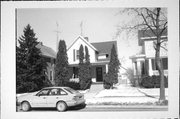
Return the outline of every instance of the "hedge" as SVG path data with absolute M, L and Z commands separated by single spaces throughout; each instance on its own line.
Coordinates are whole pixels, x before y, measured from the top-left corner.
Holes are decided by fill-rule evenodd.
M 141 80 L 140 85 L 141 86 L 145 88 L 160 88 L 160 76 L 156 76 L 154 75 L 152 76 L 143 76 Z M 166 88 L 168 87 L 168 77 L 164 76 L 165 89 Z
M 75 90 L 80 90 L 80 84 L 76 82 L 72 81 L 68 82 L 66 82 L 65 85 L 66 86 L 71 88 Z

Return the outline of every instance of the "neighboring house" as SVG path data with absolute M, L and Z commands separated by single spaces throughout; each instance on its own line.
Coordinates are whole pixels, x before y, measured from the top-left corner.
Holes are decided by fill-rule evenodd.
M 110 58 L 111 49 L 113 45 L 114 44 L 117 50 L 117 42 L 115 41 L 103 42 L 91 43 L 88 41 L 88 37 L 78 36 L 72 44 L 67 50 L 68 60 L 70 67 L 70 71 L 73 79 L 74 78 L 78 78 L 79 53 L 79 49 L 81 44 L 82 44 L 85 50 L 85 46 L 87 46 L 89 52 L 91 65 L 92 65 L 91 71 L 92 79 L 93 82 L 103 82 L 103 78 L 105 73 L 107 73 L 108 69 L 108 65 Z M 84 53 L 85 55 L 85 52 Z
M 156 38 L 150 30 L 144 31 L 143 32 L 142 30 L 138 32 L 138 40 L 139 46 L 142 46 L 142 53 L 137 55 L 131 56 L 130 59 L 132 59 L 134 74 L 135 77 L 138 78 L 142 76 L 142 75 L 146 75 L 150 76 L 155 75 L 159 75 L 159 73 L 156 66 L 155 61 L 155 52 L 154 45 L 156 41 L 155 40 Z M 167 47 L 168 43 L 167 30 L 165 30 L 160 38 L 164 40 L 164 41 L 160 50 L 160 57 L 162 61 L 165 76 L 168 76 L 168 62 Z
M 41 42 L 37 45 L 37 49 L 38 47 L 41 51 L 42 55 L 45 60 L 47 64 L 47 70 L 45 70 L 45 74 L 47 75 L 49 80 L 50 80 L 53 85 L 54 81 L 54 71 L 55 73 L 54 69 L 55 65 L 56 53 L 53 49 L 42 44 L 42 42 Z

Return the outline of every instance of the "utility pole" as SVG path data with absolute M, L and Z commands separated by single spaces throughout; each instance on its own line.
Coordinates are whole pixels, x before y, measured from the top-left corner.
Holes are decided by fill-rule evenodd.
M 56 52 L 58 52 L 58 48 L 59 44 L 58 46 L 59 42 L 58 44 L 59 40 L 59 35 L 61 32 L 59 30 L 59 26 L 58 22 L 56 22 L 57 30 L 53 31 L 56 32 L 57 36 L 56 43 Z

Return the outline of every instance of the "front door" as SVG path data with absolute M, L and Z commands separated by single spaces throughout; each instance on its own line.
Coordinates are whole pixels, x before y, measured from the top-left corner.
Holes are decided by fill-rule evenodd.
M 98 82 L 102 82 L 103 80 L 102 67 L 96 67 L 96 81 Z

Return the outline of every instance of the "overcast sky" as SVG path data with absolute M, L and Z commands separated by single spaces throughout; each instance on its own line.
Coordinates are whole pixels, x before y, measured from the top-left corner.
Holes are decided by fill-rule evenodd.
M 127 16 L 117 15 L 117 14 L 120 9 L 118 8 L 60 8 L 56 9 L 52 8 L 46 9 L 36 9 L 32 8 L 34 9 L 18 9 L 17 12 L 17 29 L 18 37 L 22 35 L 24 27 L 28 24 L 30 24 L 34 30 L 38 39 L 38 41 L 43 42 L 43 44 L 49 47 L 50 47 L 56 51 L 56 43 L 57 37 L 56 33 L 57 27 L 56 23 L 60 24 L 58 29 L 61 33 L 59 35 L 59 39 L 62 39 L 66 41 L 66 43 L 67 47 L 71 45 L 71 44 L 81 33 L 81 29 L 80 25 L 83 20 L 82 30 L 83 34 L 83 36 L 89 37 L 89 42 L 99 42 L 116 40 L 118 44 L 118 54 L 120 59 L 125 58 L 125 60 L 128 60 L 129 56 L 133 55 L 139 52 L 139 48 L 137 44 L 137 38 L 129 39 L 128 38 L 125 33 L 121 34 L 119 37 L 115 38 L 114 37 L 117 31 L 117 25 L 120 24 L 129 19 Z M 124 63 L 124 65 L 128 65 L 131 66 L 130 61 L 129 59 L 129 61 Z

